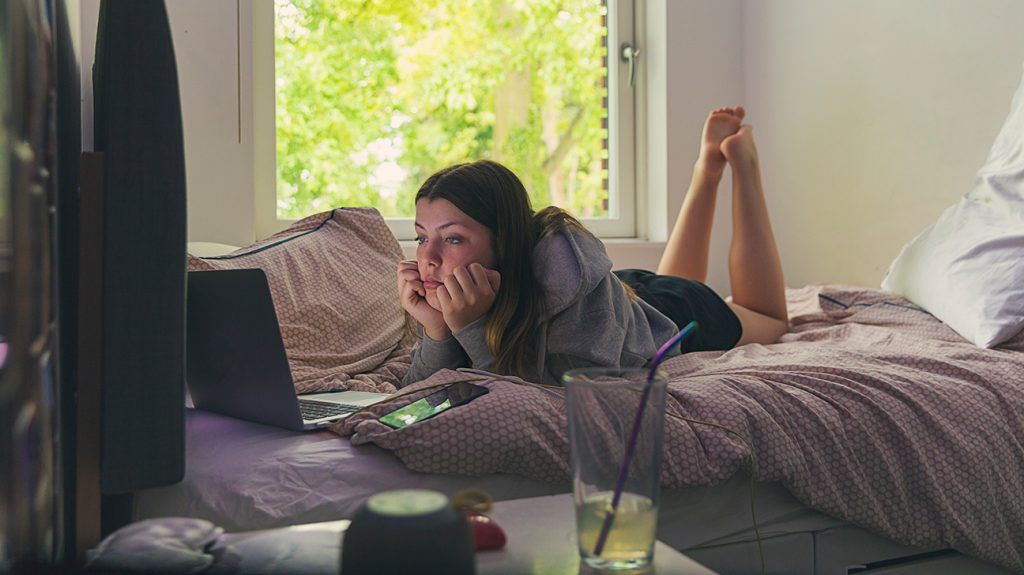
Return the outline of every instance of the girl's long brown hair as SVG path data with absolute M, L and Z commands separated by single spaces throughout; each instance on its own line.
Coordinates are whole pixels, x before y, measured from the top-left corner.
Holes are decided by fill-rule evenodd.
M 448 167 L 430 176 L 419 189 L 415 199 L 445 199 L 467 215 L 491 230 L 501 283 L 497 297 L 491 309 L 485 332 L 487 346 L 495 358 L 494 372 L 528 377 L 527 369 L 536 357 L 535 333 L 544 313 L 544 299 L 540 285 L 533 273 L 533 251 L 539 239 L 568 226 L 583 227 L 574 217 L 558 207 L 548 207 L 534 213 L 525 186 L 514 173 L 497 162 L 482 160 Z

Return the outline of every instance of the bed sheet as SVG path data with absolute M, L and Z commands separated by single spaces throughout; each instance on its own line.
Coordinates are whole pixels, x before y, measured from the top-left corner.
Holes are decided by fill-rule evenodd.
M 508 474 L 473 476 L 429 474 L 410 471 L 393 453 L 372 445 L 353 446 L 348 439 L 326 431 L 298 433 L 199 410 L 187 411 L 187 455 L 185 479 L 179 484 L 137 492 L 134 505 L 135 520 L 167 516 L 188 516 L 206 519 L 232 532 L 349 518 L 373 492 L 401 488 L 428 488 L 451 494 L 469 487 L 486 490 L 496 501 L 570 492 L 569 483 L 548 483 Z M 668 545 L 681 549 L 749 540 L 753 535 L 750 507 L 751 484 L 748 477 L 740 474 L 717 486 L 663 490 L 658 535 Z M 838 527 L 843 522 L 805 507 L 777 483 L 758 483 L 754 494 L 762 537 Z
M 181 515 L 206 519 L 230 531 L 270 528 L 302 523 L 349 518 L 369 495 L 382 490 L 402 488 L 428 488 L 451 494 L 468 487 L 482 488 L 498 500 L 564 493 L 569 486 L 498 474 L 481 477 L 416 473 L 410 471 L 392 454 L 375 446 L 352 446 L 349 440 L 327 431 L 297 432 L 245 421 L 196 409 L 187 409 L 186 414 L 186 473 L 179 484 L 137 492 L 134 504 L 134 519 Z

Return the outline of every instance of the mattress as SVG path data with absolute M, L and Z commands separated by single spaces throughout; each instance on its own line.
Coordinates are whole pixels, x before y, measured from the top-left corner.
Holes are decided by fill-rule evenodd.
M 138 492 L 134 500 L 134 520 L 179 516 L 203 518 L 231 532 L 245 531 L 351 518 L 358 506 L 374 493 L 388 489 L 411 488 L 434 489 L 450 495 L 467 488 L 483 489 L 498 501 L 569 492 L 569 483 L 547 483 L 510 475 L 463 476 L 416 473 L 406 468 L 391 452 L 372 445 L 353 446 L 347 439 L 326 431 L 298 433 L 196 409 L 187 409 L 185 478 L 178 484 Z M 660 540 L 722 573 L 748 573 L 759 561 L 751 513 L 751 477 L 739 474 L 717 486 L 662 490 L 657 533 Z M 824 535 L 844 552 L 845 563 L 850 556 L 883 559 L 907 556 L 919 552 L 854 527 L 842 521 L 811 510 L 778 483 L 758 483 L 753 486 L 755 508 L 770 573 L 832 573 L 815 569 L 814 539 Z
M 186 475 L 179 484 L 137 492 L 134 502 L 135 520 L 169 516 L 203 517 L 230 532 L 254 530 L 350 518 L 370 494 L 389 489 L 408 488 L 434 489 L 450 495 L 469 487 L 484 489 L 497 501 L 569 492 L 569 483 L 548 483 L 505 474 L 470 476 L 417 473 L 408 469 L 390 452 L 372 445 L 353 446 L 348 439 L 329 432 L 295 432 L 194 409 L 187 409 Z M 753 499 L 769 573 L 846 573 L 845 566 L 914 555 L 928 550 L 908 548 L 802 505 L 779 483 L 756 483 L 753 487 Z M 723 574 L 756 572 L 759 560 L 751 514 L 751 483 L 748 475 L 739 474 L 715 486 L 662 490 L 657 538 Z
M 483 489 L 497 501 L 569 492 L 570 483 L 549 483 L 506 474 L 475 476 L 428 474 L 410 471 L 390 452 L 372 445 L 354 446 L 347 439 L 330 432 L 295 432 L 194 409 L 187 409 L 186 475 L 179 484 L 137 492 L 134 503 L 134 519 L 181 515 L 206 519 L 232 532 L 349 518 L 371 494 L 388 489 L 411 488 L 434 489 L 450 495 L 468 487 Z M 658 537 L 671 546 L 681 549 L 743 541 L 753 537 L 750 509 L 751 484 L 747 476 L 738 475 L 718 486 L 663 490 Z M 827 529 L 844 523 L 801 505 L 778 483 L 756 485 L 755 502 L 762 536 Z
M 505 475 L 475 477 L 423 474 L 410 471 L 391 453 L 374 446 L 352 446 L 348 440 L 328 431 L 296 432 L 250 422 L 196 409 L 187 409 L 186 414 L 186 472 L 182 482 L 169 486 L 137 492 L 134 503 L 134 519 L 176 515 L 204 518 L 230 531 L 271 528 L 295 524 L 350 518 L 362 502 L 376 491 L 403 488 L 422 488 L 438 490 L 450 495 L 468 487 L 483 489 L 499 500 L 568 492 L 568 485 L 554 484 Z

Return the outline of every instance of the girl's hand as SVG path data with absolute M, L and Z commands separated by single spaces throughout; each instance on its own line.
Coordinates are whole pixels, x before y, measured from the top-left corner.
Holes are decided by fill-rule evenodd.
M 444 320 L 451 332 L 458 331 L 486 314 L 494 304 L 500 285 L 500 272 L 485 268 L 480 263 L 473 263 L 468 266 L 455 268 L 452 275 L 443 279 L 444 285 L 437 288 L 437 294 Z
M 407 260 L 399 263 L 397 274 L 398 287 L 400 294 L 401 305 L 413 318 L 423 326 L 426 334 L 433 339 L 439 341 L 447 339 L 451 334 L 442 313 L 430 306 L 425 297 L 426 293 L 415 260 Z

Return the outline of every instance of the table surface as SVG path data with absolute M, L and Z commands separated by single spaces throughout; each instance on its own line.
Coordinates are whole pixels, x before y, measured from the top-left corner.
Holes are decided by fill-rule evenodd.
M 487 514 L 501 526 L 507 535 L 508 542 L 503 549 L 477 552 L 476 557 L 477 574 L 550 575 L 592 573 L 586 566 L 581 566 L 577 550 L 574 513 L 571 494 L 558 495 L 497 502 Z M 339 574 L 341 542 L 350 521 L 342 520 L 269 530 L 233 533 L 225 536 L 226 541 L 241 553 L 241 573 L 319 573 L 330 575 Z M 656 545 L 653 569 L 631 572 L 683 575 L 716 575 L 712 571 L 659 541 Z

